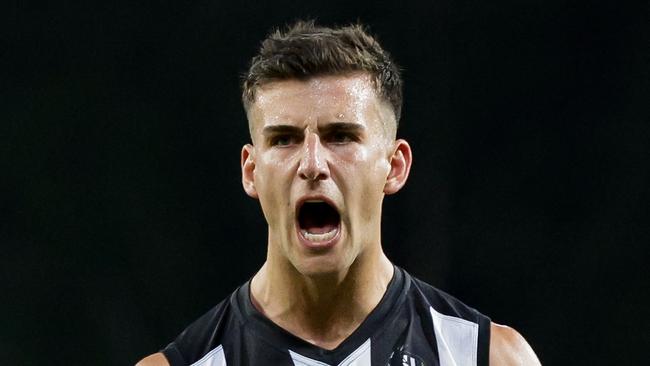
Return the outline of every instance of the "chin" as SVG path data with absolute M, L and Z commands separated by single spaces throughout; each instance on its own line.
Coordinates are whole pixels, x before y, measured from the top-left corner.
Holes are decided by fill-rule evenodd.
M 314 278 L 338 276 L 342 273 L 348 272 L 349 266 L 346 261 L 341 258 L 336 258 L 336 256 L 327 255 L 318 256 L 309 258 L 301 258 L 292 262 L 293 265 L 300 274 L 306 277 Z

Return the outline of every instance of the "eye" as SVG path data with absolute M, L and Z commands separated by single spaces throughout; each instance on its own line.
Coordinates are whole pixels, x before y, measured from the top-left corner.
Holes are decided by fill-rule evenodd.
M 278 135 L 271 137 L 269 143 L 272 146 L 288 146 L 293 144 L 297 141 L 296 140 L 295 136 L 289 135 Z
M 335 132 L 328 136 L 328 141 L 335 144 L 343 144 L 353 142 L 358 140 L 355 135 L 352 134 L 348 132 Z

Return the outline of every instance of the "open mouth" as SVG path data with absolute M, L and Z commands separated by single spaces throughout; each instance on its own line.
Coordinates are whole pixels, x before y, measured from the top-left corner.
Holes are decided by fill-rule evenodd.
M 299 207 L 298 214 L 298 222 L 300 234 L 307 240 L 311 242 L 322 243 L 332 240 L 338 232 L 340 227 L 340 215 L 335 207 L 324 201 L 320 200 L 307 200 Z

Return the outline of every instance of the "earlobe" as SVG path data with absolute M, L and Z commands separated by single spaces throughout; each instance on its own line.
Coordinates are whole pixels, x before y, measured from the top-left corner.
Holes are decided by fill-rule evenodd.
M 393 153 L 390 159 L 390 170 L 384 189 L 384 193 L 388 195 L 398 192 L 405 184 L 408 178 L 412 161 L 412 152 L 409 144 L 404 140 L 400 139 L 395 141 L 395 145 Z
M 255 178 L 254 174 L 255 172 L 254 149 L 253 145 L 247 144 L 243 146 L 241 153 L 242 184 L 245 192 L 251 197 L 257 199 L 258 195 L 255 186 Z

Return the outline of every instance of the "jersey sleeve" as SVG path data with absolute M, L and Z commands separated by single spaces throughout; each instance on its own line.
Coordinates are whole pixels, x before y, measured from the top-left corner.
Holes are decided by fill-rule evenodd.
M 190 366 L 220 346 L 223 340 L 223 331 L 229 320 L 229 314 L 230 308 L 228 299 L 214 307 L 187 327 L 177 338 L 163 349 L 161 351 L 168 360 L 171 366 Z
M 184 366 L 188 365 L 184 359 L 180 351 L 174 341 L 167 346 L 161 352 L 167 359 L 170 365 L 171 366 Z

